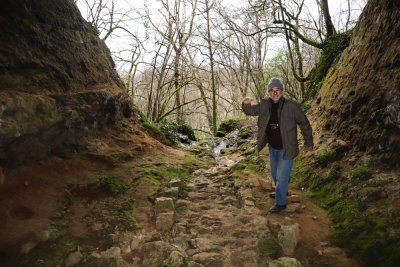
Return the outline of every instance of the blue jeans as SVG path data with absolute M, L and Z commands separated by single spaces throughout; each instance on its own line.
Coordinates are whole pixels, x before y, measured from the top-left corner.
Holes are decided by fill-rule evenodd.
M 269 145 L 270 164 L 271 170 L 271 174 L 275 183 L 276 188 L 275 191 L 275 196 L 276 204 L 281 205 L 286 205 L 286 197 L 288 190 L 288 185 L 290 177 L 291 170 L 293 165 L 293 159 L 289 160 L 284 160 L 283 158 L 284 150 L 278 150 L 273 148 Z

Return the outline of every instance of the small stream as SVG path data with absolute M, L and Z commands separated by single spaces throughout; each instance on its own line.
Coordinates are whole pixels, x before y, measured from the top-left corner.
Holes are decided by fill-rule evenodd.
M 211 150 L 215 153 L 216 157 L 217 156 L 221 155 L 221 150 L 227 148 L 233 148 L 237 147 L 237 145 L 239 138 L 239 132 L 240 131 L 236 130 L 223 138 L 220 138 L 210 139 Z

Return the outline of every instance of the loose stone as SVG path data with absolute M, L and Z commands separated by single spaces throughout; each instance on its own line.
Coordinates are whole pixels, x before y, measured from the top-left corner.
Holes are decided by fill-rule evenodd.
M 118 247 L 111 247 L 111 248 L 105 251 L 101 252 L 101 257 L 104 258 L 109 258 L 116 257 L 120 256 L 121 252 L 121 249 Z
M 165 232 L 171 230 L 172 227 L 174 222 L 174 220 L 173 222 L 174 212 L 164 212 L 166 213 L 161 213 L 157 215 L 156 222 L 156 227 L 157 231 L 161 232 Z
M 65 261 L 65 267 L 68 267 L 73 266 L 77 264 L 81 261 L 83 256 L 82 255 L 79 251 L 77 251 L 68 255 L 67 259 Z

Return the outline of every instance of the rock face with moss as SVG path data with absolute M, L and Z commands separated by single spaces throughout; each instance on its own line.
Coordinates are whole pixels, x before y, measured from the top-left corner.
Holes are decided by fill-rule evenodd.
M 357 149 L 380 155 L 381 159 L 392 164 L 399 164 L 400 152 L 400 61 L 400 35 L 398 30 L 400 26 L 400 6 L 398 1 L 381 0 L 370 0 L 366 6 L 353 32 L 349 47 L 345 49 L 337 65 L 330 70 L 320 91 L 314 111 L 321 121 L 322 126 L 352 143 Z
M 124 88 L 120 81 L 107 47 L 98 37 L 94 29 L 82 18 L 76 5 L 71 1 L 59 0 L 31 1 L 19 0 L 15 1 L 7 0 L 2 4 L 1 12 L 0 55 L 0 165 L 19 164 L 27 159 L 42 157 L 55 152 L 57 148 L 66 143 L 77 143 L 83 133 L 113 125 L 121 117 L 130 117 L 130 112 L 128 99 L 124 93 Z
M 362 259 L 366 266 L 398 266 L 400 252 L 398 228 L 399 201 L 398 194 L 399 183 L 400 133 L 400 36 L 399 27 L 400 5 L 398 1 L 384 1 L 370 0 L 364 9 L 356 26 L 353 30 L 350 44 L 343 52 L 337 64 L 328 72 L 324 83 L 312 108 L 312 115 L 316 139 L 320 146 L 313 156 L 304 155 L 301 162 L 296 160 L 292 177 L 296 177 L 296 185 L 300 188 L 306 188 L 314 199 L 326 207 L 334 225 L 331 242 L 347 248 L 347 252 Z

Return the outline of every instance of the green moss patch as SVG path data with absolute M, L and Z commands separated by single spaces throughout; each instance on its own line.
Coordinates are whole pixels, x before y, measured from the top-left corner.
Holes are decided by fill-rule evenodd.
M 393 234 L 398 228 L 399 220 L 394 220 L 394 214 L 399 214 L 398 209 L 388 209 L 389 199 L 378 197 L 383 190 L 379 183 L 372 183 L 372 172 L 366 167 L 362 166 L 352 169 L 338 166 L 344 162 L 338 162 L 328 170 L 324 168 L 333 161 L 338 160 L 333 150 L 325 150 L 317 155 L 315 160 L 302 161 L 301 157 L 294 161 L 292 176 L 292 183 L 298 187 L 306 189 L 308 195 L 313 197 L 313 201 L 326 208 L 331 220 L 334 224 L 334 228 L 331 234 L 331 242 L 340 247 L 345 247 L 350 256 L 361 259 L 368 266 L 394 266 L 399 257 L 392 254 L 398 252 L 395 247 L 400 245 L 399 235 Z
M 365 180 L 371 177 L 371 174 L 368 168 L 369 167 L 362 166 L 360 166 L 353 170 L 352 171 L 349 177 L 350 180 L 353 181 Z
M 127 186 L 119 183 L 114 176 L 108 176 L 107 177 L 103 177 L 99 179 L 99 183 L 100 187 L 101 188 L 107 192 L 108 192 L 114 195 L 125 192 L 127 190 Z
M 321 56 L 317 64 L 311 71 L 309 80 L 306 83 L 307 87 L 306 92 L 303 98 L 307 100 L 313 97 L 318 92 L 322 85 L 325 77 L 328 71 L 332 66 L 336 64 L 342 53 L 345 48 L 349 45 L 350 41 L 350 34 L 347 32 L 336 34 L 328 38 L 324 41 L 322 50 L 321 51 Z
M 260 256 L 263 257 L 275 259 L 279 256 L 279 245 L 278 240 L 271 234 L 267 234 L 269 235 L 265 235 L 260 239 L 258 240 L 257 245 L 257 251 Z
M 217 130 L 217 136 L 219 137 L 223 137 L 227 135 L 228 133 L 232 132 L 235 128 L 235 123 L 239 121 L 247 120 L 249 118 L 243 117 L 236 117 L 232 119 L 228 119 L 221 122 Z
M 314 165 L 322 167 L 326 167 L 328 164 L 329 163 L 335 161 L 337 158 L 337 154 L 335 150 L 333 149 L 329 150 L 325 149 L 317 154 L 317 156 L 314 162 Z
M 264 174 L 265 168 L 265 162 L 262 158 L 255 154 L 252 154 L 241 160 L 232 167 L 232 172 L 241 171 L 248 171 L 257 173 L 262 174 Z
M 241 127 L 239 131 L 238 135 L 240 138 L 241 139 L 245 139 L 249 137 L 250 135 L 249 130 L 250 130 L 248 126 L 246 125 L 245 125 Z

